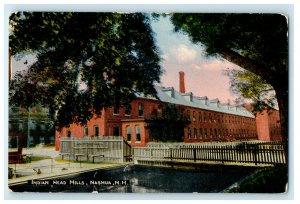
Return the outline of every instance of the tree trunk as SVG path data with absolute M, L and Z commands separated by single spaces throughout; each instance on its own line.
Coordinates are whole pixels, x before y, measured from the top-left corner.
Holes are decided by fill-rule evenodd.
M 288 89 L 288 79 L 285 80 L 284 77 L 281 77 L 280 79 L 279 77 L 277 83 L 273 84 L 273 86 L 275 90 L 279 108 L 280 118 L 281 129 L 282 141 L 284 145 L 285 154 L 285 158 L 288 165 L 288 142 L 289 144 L 288 138 L 289 134 L 288 133 L 288 110 L 289 110 L 288 106 L 289 102 Z

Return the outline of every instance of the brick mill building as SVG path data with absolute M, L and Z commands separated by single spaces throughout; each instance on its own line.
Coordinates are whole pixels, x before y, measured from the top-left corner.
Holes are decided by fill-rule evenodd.
M 152 141 L 151 134 L 151 130 L 147 124 L 146 119 L 155 113 L 160 112 L 163 104 L 174 104 L 184 114 L 185 114 L 190 122 L 183 130 L 185 143 L 191 143 L 213 141 L 251 140 L 257 139 L 256 121 L 254 115 L 242 107 L 233 106 L 229 104 L 223 104 L 217 99 L 210 100 L 206 97 L 198 97 L 193 95 L 193 93 L 186 93 L 184 83 L 184 73 L 180 71 L 179 75 L 180 83 L 179 92 L 172 87 L 167 88 L 163 87 L 156 87 L 157 94 L 157 98 L 145 97 L 138 95 L 136 99 L 132 101 L 128 107 L 115 108 L 111 107 L 103 109 L 100 117 L 95 116 L 88 122 L 86 126 L 79 126 L 75 124 L 71 124 L 69 128 L 64 128 L 60 131 L 56 131 L 55 140 L 56 150 L 59 150 L 60 138 L 65 137 L 81 138 L 86 137 L 113 136 L 123 136 L 125 140 L 133 146 L 144 146 L 150 141 Z
M 271 108 L 269 109 L 271 110 L 264 110 L 261 112 L 256 114 L 256 119 L 257 129 L 258 139 L 264 141 L 281 141 L 282 139 L 281 135 L 280 118 L 279 111 L 275 109 Z

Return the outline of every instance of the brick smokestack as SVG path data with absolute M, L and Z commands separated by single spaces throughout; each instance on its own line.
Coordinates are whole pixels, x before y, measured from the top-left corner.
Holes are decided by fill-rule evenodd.
M 185 86 L 184 77 L 184 73 L 185 72 L 181 71 L 179 73 L 179 89 L 180 93 L 185 93 Z

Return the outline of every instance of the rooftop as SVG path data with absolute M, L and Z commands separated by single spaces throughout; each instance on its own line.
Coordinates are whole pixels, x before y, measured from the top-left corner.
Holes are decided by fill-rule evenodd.
M 163 102 L 186 106 L 199 109 L 212 111 L 224 113 L 241 116 L 253 118 L 255 118 L 255 116 L 250 112 L 243 107 L 231 105 L 227 103 L 220 103 L 219 99 L 213 99 L 209 100 L 207 96 L 200 97 L 196 96 L 194 96 L 192 92 L 186 93 L 181 93 L 177 91 L 172 87 L 164 87 L 156 86 L 157 96 L 159 100 Z M 153 97 L 146 97 L 140 94 L 136 95 L 141 98 L 146 98 L 153 99 Z

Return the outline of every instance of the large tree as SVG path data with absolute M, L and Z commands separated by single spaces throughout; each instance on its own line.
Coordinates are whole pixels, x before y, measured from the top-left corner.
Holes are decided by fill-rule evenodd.
M 201 43 L 206 49 L 207 55 L 219 56 L 245 69 L 254 73 L 262 78 L 274 88 L 276 95 L 280 112 L 281 129 L 286 149 L 288 142 L 288 20 L 286 16 L 279 14 L 221 14 L 217 13 L 207 14 L 185 13 L 176 13 L 171 16 L 176 31 L 182 31 L 190 36 L 192 42 Z
M 239 96 L 236 100 L 237 105 L 246 105 L 246 103 L 251 103 L 252 108 L 251 111 L 255 114 L 264 110 L 268 110 L 272 108 L 277 109 L 277 101 L 275 93 L 274 88 L 259 76 L 249 71 L 245 70 L 240 70 L 235 69 L 231 70 L 226 70 L 225 73 L 230 79 L 230 87 L 232 92 Z M 251 100 L 247 102 L 243 99 L 248 99 Z
M 159 81 L 161 71 L 159 54 L 153 36 L 149 21 L 149 17 L 145 14 L 139 13 L 126 14 L 116 13 L 44 12 L 17 12 L 10 15 L 10 25 L 9 46 L 12 57 L 29 52 L 37 58 L 36 62 L 29 66 L 28 70 L 15 74 L 10 87 L 11 104 L 18 105 L 28 108 L 38 103 L 48 107 L 52 113 L 56 113 L 55 122 L 56 127 L 61 128 L 74 122 L 78 124 L 84 124 L 95 114 L 100 115 L 103 107 L 114 106 L 129 103 L 134 97 L 135 92 L 153 95 L 157 94 L 152 84 Z
M 149 128 L 151 133 L 151 138 L 153 141 L 170 142 L 182 142 L 184 139 L 184 129 L 190 122 L 188 117 L 183 115 L 181 110 L 176 105 L 172 104 L 162 104 L 161 107 L 158 112 L 154 112 L 145 120 L 148 125 Z

